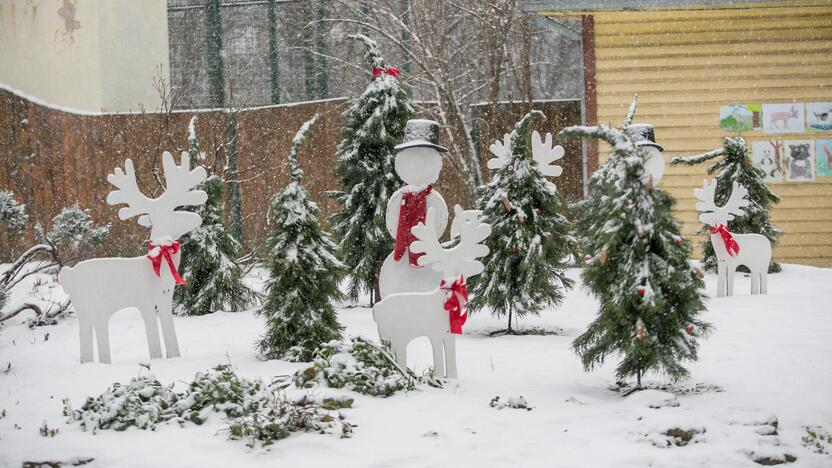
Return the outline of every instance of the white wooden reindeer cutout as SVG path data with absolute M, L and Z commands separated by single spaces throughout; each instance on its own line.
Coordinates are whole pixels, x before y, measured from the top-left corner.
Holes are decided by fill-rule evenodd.
M 458 244 L 448 249 L 441 247 L 435 227 L 436 215 L 433 208 L 428 208 L 425 223 L 416 225 L 411 230 L 416 239 L 411 245 L 412 252 L 424 253 L 418 260 L 419 266 L 431 265 L 443 278 L 435 290 L 428 292 L 409 292 L 390 294 L 374 305 L 374 316 L 381 339 L 389 341 L 398 364 L 404 369 L 407 365 L 406 347 L 415 338 L 425 336 L 430 340 L 433 355 L 435 377 L 457 378 L 455 335 L 461 333 L 461 327 L 466 318 L 467 291 L 464 279 L 482 273 L 484 265 L 476 259 L 488 255 L 489 249 L 480 243 L 491 233 L 491 226 L 481 222 L 476 211 L 464 211 L 456 204 L 454 224 L 460 239 Z
M 702 189 L 694 189 L 695 197 L 701 201 L 696 204 L 696 209 L 700 212 L 699 220 L 710 227 L 710 239 L 718 260 L 718 278 L 717 297 L 732 296 L 735 271 L 739 265 L 745 265 L 751 272 L 751 294 L 767 294 L 767 273 L 772 254 L 771 243 L 765 236 L 758 234 L 731 234 L 726 227 L 727 223 L 743 213 L 743 208 L 749 205 L 747 189 L 735 182 L 729 199 L 723 207 L 717 207 L 714 200 L 717 183 L 714 179 L 709 183 L 704 180 Z
M 563 170 L 559 165 L 552 164 L 564 156 L 564 149 L 559 145 L 552 147 L 552 133 L 545 133 L 545 140 L 541 138 L 540 133 L 535 130 L 532 134 L 532 154 L 535 161 L 537 161 L 539 169 L 544 176 L 551 177 L 557 177 L 561 175 Z M 508 163 L 511 158 L 511 134 L 506 133 L 503 138 L 503 142 L 495 141 L 489 148 L 494 157 L 487 162 L 488 169 L 499 169 Z
M 138 215 L 138 224 L 151 228 L 149 255 L 130 258 L 101 258 L 84 261 L 71 268 L 64 268 L 59 275 L 59 281 L 71 299 L 78 316 L 80 339 L 81 362 L 93 362 L 93 331 L 97 342 L 99 362 L 111 363 L 108 322 L 113 313 L 126 308 L 138 308 L 145 324 L 150 358 L 162 358 L 162 353 L 157 324 L 161 323 L 167 357 L 179 357 L 179 350 L 172 315 L 172 298 L 174 285 L 185 283 L 177 272 L 180 256 L 178 238 L 201 225 L 202 221 L 198 214 L 185 211 L 174 211 L 178 207 L 204 204 L 208 195 L 202 190 L 190 190 L 206 178 L 206 171 L 201 167 L 191 170 L 188 154 L 183 152 L 180 165 L 176 165 L 172 154 L 164 152 L 162 160 L 167 190 L 156 199 L 147 198 L 139 190 L 132 161 L 126 159 L 123 172 L 119 167 L 106 179 L 118 189 L 111 192 L 106 199 L 109 205 L 127 204 L 118 211 L 120 219 L 125 220 Z

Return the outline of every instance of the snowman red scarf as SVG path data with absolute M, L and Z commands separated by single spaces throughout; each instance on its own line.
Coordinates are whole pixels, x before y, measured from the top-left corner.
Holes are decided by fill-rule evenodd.
M 398 261 L 403 257 L 405 250 L 408 250 L 409 256 L 409 263 L 413 266 L 418 266 L 417 259 L 424 254 L 409 252 L 408 248 L 415 238 L 411 231 L 412 227 L 425 221 L 427 208 L 426 203 L 427 196 L 432 192 L 432 185 L 428 185 L 426 189 L 416 192 L 405 192 L 402 197 L 395 242 L 394 256 L 394 260 Z

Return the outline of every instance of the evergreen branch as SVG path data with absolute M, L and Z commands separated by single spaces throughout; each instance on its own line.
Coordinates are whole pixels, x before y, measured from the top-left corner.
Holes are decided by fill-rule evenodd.
M 625 130 L 629 128 L 632 123 L 637 107 L 638 93 L 635 93 L 623 122 L 622 128 Z
M 676 156 L 671 159 L 670 164 L 675 165 L 682 164 L 690 166 L 696 165 L 720 156 L 724 156 L 725 152 L 724 148 L 720 148 L 702 154 L 688 157 Z

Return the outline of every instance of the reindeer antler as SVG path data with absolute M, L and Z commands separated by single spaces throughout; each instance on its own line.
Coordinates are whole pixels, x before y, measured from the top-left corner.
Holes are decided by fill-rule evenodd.
M 166 191 L 159 197 L 159 201 L 164 203 L 167 207 L 174 208 L 181 206 L 196 205 L 202 205 L 207 199 L 207 195 L 204 191 L 194 190 L 190 189 L 206 179 L 207 173 L 203 167 L 199 166 L 193 170 L 190 169 L 190 158 L 187 152 L 182 152 L 179 166 L 176 165 L 173 157 L 169 152 L 163 152 L 162 161 L 166 184 Z
M 115 168 L 114 172 L 107 176 L 107 181 L 118 189 L 110 192 L 105 201 L 110 205 L 126 204 L 127 206 L 119 209 L 118 215 L 121 220 L 125 220 L 135 216 L 147 213 L 150 209 L 152 201 L 143 194 L 138 187 L 133 163 L 131 159 L 126 159 L 123 170 L 119 167 Z
M 499 169 L 505 165 L 509 161 L 511 154 L 511 135 L 507 133 L 503 135 L 503 140 L 501 143 L 498 139 L 490 145 L 489 149 L 495 157 L 487 161 L 487 166 L 490 169 Z
M 706 180 L 703 181 L 703 188 L 694 190 L 695 197 L 701 201 L 694 206 L 700 213 L 711 213 L 714 219 L 719 223 L 724 224 L 743 214 L 743 208 L 751 204 L 747 198 L 748 190 L 734 180 L 731 194 L 724 206 L 720 207 L 716 206 L 715 199 L 715 194 L 717 182 L 714 178 L 710 183 Z
M 487 224 L 481 222 L 477 216 L 465 217 L 463 209 L 458 205 L 454 206 L 455 219 L 463 220 L 459 223 L 460 243 L 449 249 L 442 248 L 434 227 L 434 215 L 433 208 L 428 209 L 426 221 L 412 228 L 412 232 L 417 240 L 411 243 L 410 250 L 415 253 L 425 253 L 417 259 L 420 266 L 432 264 L 433 268 L 447 276 L 456 276 L 461 275 L 468 277 L 481 273 L 484 268 L 483 264 L 476 259 L 487 255 L 489 251 L 488 247 L 480 243 L 491 234 L 491 227 Z
M 544 142 L 539 132 L 535 130 L 532 134 L 532 150 L 533 158 L 537 161 L 539 169 L 544 176 L 553 177 L 557 177 L 561 175 L 563 170 L 561 166 L 550 164 L 564 156 L 564 149 L 560 145 L 552 147 L 552 133 L 546 133 Z

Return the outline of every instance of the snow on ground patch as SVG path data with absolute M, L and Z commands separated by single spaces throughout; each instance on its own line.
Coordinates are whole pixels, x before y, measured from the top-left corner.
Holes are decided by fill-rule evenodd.
M 778 462 L 801 467 L 832 467 L 826 435 L 832 432 L 832 367 L 828 361 L 832 353 L 832 270 L 786 265 L 783 273 L 769 276 L 769 296 L 749 296 L 750 278 L 738 275 L 733 297 L 709 299 L 705 319 L 715 324 L 714 334 L 702 343 L 700 361 L 690 366 L 692 379 L 669 388 L 659 376 L 648 375 L 644 381 L 652 389 L 623 396 L 614 387 L 614 359 L 595 372 L 585 373 L 569 345 L 595 316 L 597 305 L 578 284 L 560 309 L 520 321 L 519 328 L 564 329 L 564 334 L 488 337 L 487 333 L 506 324 L 483 313 L 472 315 L 457 341 L 460 378 L 440 389 L 424 386 L 383 399 L 340 390 L 354 400 L 352 407 L 340 410 L 355 428 L 350 440 L 310 433 L 294 434 L 265 450 L 226 440 L 220 418 L 212 418 L 202 426 L 162 424 L 155 430 L 100 431 L 93 435 L 67 423 L 61 409 L 64 397 L 79 406 L 86 397 L 102 394 L 113 382 L 128 382 L 142 370 L 137 363 L 148 360 L 143 323 L 135 311 L 119 312 L 110 323 L 114 364 L 78 364 L 78 326 L 74 317 L 52 326 L 29 329 L 18 316 L 0 330 L 0 416 L 0 466 L 20 467 L 23 461 L 95 459 L 84 467 L 201 466 L 290 467 L 426 467 L 430 466 L 617 467 L 746 467 Z M 152 373 L 163 382 L 187 382 L 198 372 L 229 362 L 241 376 L 267 380 L 305 368 L 303 363 L 257 360 L 253 345 L 265 330 L 262 321 L 251 312 L 219 313 L 201 317 L 175 317 L 183 357 L 151 361 Z M 346 334 L 378 339 L 368 307 L 339 308 L 339 317 Z M 419 375 L 432 361 L 429 347 L 415 342 L 409 350 L 410 364 Z M 495 409 L 489 404 L 497 394 L 502 400 L 522 396 L 534 410 Z M 51 438 L 39 433 L 44 424 L 60 431 Z M 707 294 L 715 292 L 715 276 L 707 275 Z M 328 396 L 331 389 L 313 388 L 313 396 Z M 577 279 L 580 270 L 569 270 L 568 276 Z

